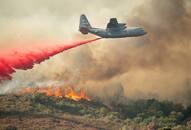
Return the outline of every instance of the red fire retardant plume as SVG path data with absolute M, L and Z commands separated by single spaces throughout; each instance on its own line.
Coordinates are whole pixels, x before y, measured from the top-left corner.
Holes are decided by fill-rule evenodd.
M 16 68 L 17 69 L 25 70 L 33 68 L 34 63 L 35 64 L 38 64 L 45 60 L 50 58 L 51 57 L 68 49 L 73 48 L 80 45 L 89 43 L 97 40 L 101 38 L 97 38 L 95 39 L 82 41 L 74 42 L 69 44 L 65 44 L 45 47 L 43 48 L 33 48 L 30 50 L 13 50 L 2 52 L 0 54 L 0 82 L 3 80 L 11 80 L 12 78 L 11 74 L 15 72 Z

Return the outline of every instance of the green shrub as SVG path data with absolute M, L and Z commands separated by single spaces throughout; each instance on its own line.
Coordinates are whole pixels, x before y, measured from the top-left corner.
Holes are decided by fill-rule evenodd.
M 101 107 L 99 110 L 99 112 L 102 116 L 106 116 L 108 112 L 108 111 L 105 107 Z

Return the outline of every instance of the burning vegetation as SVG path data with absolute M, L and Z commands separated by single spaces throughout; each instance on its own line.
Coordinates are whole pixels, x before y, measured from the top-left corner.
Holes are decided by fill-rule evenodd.
M 35 94 L 40 93 L 45 95 L 48 96 L 56 97 L 61 98 L 65 97 L 66 98 L 71 99 L 75 101 L 78 101 L 83 99 L 84 100 L 90 101 L 90 99 L 87 95 L 85 91 L 86 90 L 81 89 L 79 90 L 81 91 L 77 92 L 73 89 L 75 88 L 69 87 L 65 88 L 57 87 L 36 87 L 34 88 L 30 87 L 26 87 L 28 88 L 24 88 L 17 93 L 22 94 Z

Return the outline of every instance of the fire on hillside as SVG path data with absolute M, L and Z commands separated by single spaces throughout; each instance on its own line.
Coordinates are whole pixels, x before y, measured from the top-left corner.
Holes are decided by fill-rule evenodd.
M 54 97 L 63 98 L 63 97 L 74 100 L 75 101 L 85 100 L 90 101 L 90 99 L 87 95 L 84 89 L 80 89 L 80 91 L 78 92 L 73 89 L 75 88 L 69 87 L 65 88 L 57 87 L 26 87 L 28 88 L 24 88 L 18 92 L 20 93 L 18 94 L 32 94 L 39 93 L 47 95 L 45 96 L 50 96 Z

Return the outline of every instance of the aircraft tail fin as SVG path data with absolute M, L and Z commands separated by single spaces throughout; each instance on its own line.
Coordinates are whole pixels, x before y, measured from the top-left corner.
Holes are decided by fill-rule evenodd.
M 84 34 L 88 34 L 90 28 L 92 28 L 87 18 L 83 13 L 80 17 L 80 20 L 79 31 Z

